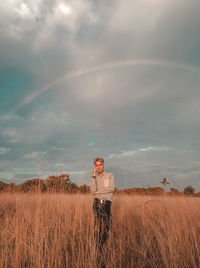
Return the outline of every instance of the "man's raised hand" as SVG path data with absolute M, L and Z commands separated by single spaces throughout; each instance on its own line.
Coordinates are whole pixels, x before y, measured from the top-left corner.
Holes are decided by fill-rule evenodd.
M 93 175 L 94 176 L 96 176 L 97 169 L 95 165 L 94 164 Z

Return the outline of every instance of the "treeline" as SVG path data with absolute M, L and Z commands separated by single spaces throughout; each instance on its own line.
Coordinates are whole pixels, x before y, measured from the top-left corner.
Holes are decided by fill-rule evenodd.
M 48 179 L 44 180 L 37 178 L 31 180 L 27 180 L 21 184 L 17 184 L 13 183 L 7 184 L 3 182 L 0 181 L 0 192 L 21 192 L 25 193 L 29 192 L 32 193 L 37 192 L 46 193 L 44 192 L 51 193 L 73 193 L 80 192 L 84 193 L 89 191 L 90 190 L 88 185 L 81 185 L 80 187 L 75 183 L 71 181 L 68 174 L 62 174 L 59 176 L 49 176 Z
M 59 176 L 49 176 L 48 179 L 44 180 L 37 178 L 31 180 L 27 180 L 20 184 L 10 183 L 8 184 L 0 181 L 0 193 L 7 192 L 14 193 L 18 192 L 25 193 L 35 193 L 39 192 L 44 193 L 90 193 L 90 187 L 85 184 L 79 186 L 75 183 L 71 181 L 68 174 L 62 174 Z M 189 185 L 184 188 L 184 191 L 180 191 L 175 188 L 170 188 L 170 192 L 166 192 L 163 188 L 159 187 L 139 188 L 129 188 L 120 190 L 115 187 L 114 194 L 118 194 L 141 195 L 165 195 L 178 196 L 182 195 L 193 196 L 200 196 L 200 192 L 195 193 L 195 189 L 190 185 Z
M 184 191 L 179 191 L 178 189 L 174 188 L 170 188 L 170 190 L 169 192 L 165 192 L 165 191 L 162 187 L 158 187 L 140 188 L 129 188 L 121 190 L 116 190 L 115 192 L 119 194 L 123 194 L 136 195 L 156 195 L 161 196 L 159 195 L 177 196 L 193 196 L 200 197 L 200 192 L 195 193 L 195 188 L 194 188 L 190 185 L 189 185 L 184 188 Z

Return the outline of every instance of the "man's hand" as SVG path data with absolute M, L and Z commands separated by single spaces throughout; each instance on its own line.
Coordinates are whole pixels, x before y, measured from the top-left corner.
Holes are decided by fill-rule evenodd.
M 94 194 L 98 194 L 100 192 L 97 191 L 95 192 L 94 193 Z
M 93 175 L 94 176 L 96 176 L 97 169 L 95 165 L 94 164 Z

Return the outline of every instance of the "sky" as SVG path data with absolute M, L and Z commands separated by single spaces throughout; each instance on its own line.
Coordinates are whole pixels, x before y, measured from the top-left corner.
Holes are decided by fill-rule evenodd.
M 7 0 L 0 2 L 0 181 L 20 183 L 26 180 L 38 177 L 45 179 L 50 175 L 69 174 L 71 180 L 78 184 L 89 184 L 93 170 L 93 160 L 97 157 L 103 157 L 105 162 L 105 172 L 113 172 L 116 187 L 120 189 L 134 187 L 162 187 L 161 182 L 164 177 L 168 178 L 170 186 L 181 190 L 188 185 L 195 187 L 196 191 L 200 191 L 200 56 L 200 18 L 199 14 L 200 4 L 199 0 L 113 0 L 109 1 L 83 0 L 60 1 L 56 0 Z

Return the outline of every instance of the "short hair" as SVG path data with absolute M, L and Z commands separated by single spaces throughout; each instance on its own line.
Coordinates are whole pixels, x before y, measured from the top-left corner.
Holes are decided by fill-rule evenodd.
M 104 163 L 104 159 L 100 157 L 94 159 L 94 163 L 95 165 L 97 161 L 99 161 L 103 163 Z

